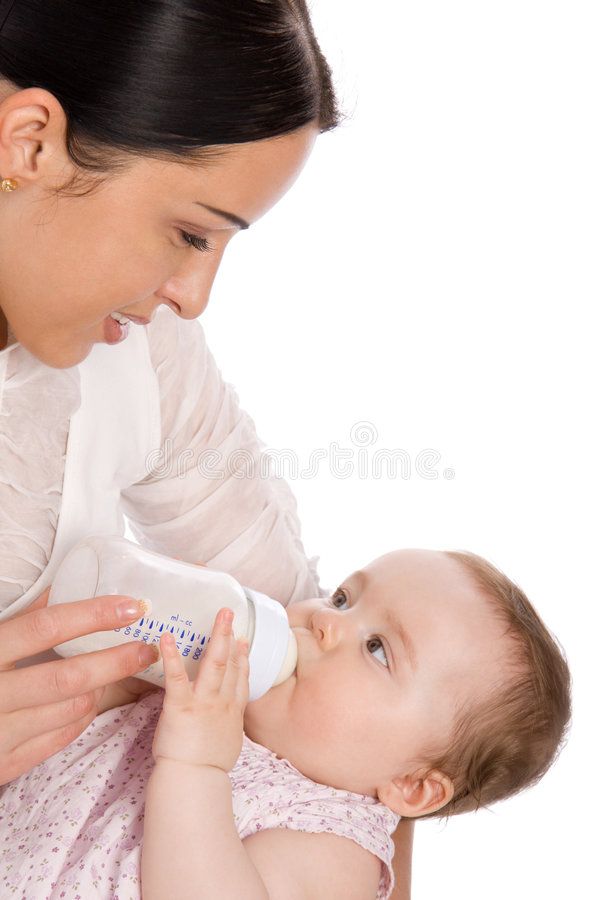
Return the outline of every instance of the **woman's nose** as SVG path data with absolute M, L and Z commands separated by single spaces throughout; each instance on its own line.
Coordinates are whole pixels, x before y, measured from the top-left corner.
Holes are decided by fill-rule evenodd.
M 214 276 L 209 279 L 205 278 L 201 279 L 191 279 L 184 281 L 180 280 L 169 290 L 164 293 L 168 298 L 175 301 L 179 306 L 181 311 L 180 316 L 185 319 L 194 319 L 201 315 L 205 310 L 209 302 Z
M 172 301 L 181 308 L 180 316 L 185 319 L 195 319 L 203 313 L 208 304 L 212 287 L 224 252 L 215 250 L 209 252 L 214 255 L 211 260 L 202 259 L 189 265 L 183 270 L 173 275 L 163 286 L 158 295 Z
M 210 297 L 210 291 L 209 291 L 188 299 L 180 299 L 179 303 L 181 310 L 180 317 L 186 319 L 194 319 L 199 317 L 205 310 L 208 305 Z
M 177 314 L 184 319 L 194 319 L 198 317 L 203 313 L 207 306 L 210 298 L 210 286 L 203 289 L 194 290 L 178 283 L 171 279 L 157 294 L 161 301 L 172 308 L 178 310 Z

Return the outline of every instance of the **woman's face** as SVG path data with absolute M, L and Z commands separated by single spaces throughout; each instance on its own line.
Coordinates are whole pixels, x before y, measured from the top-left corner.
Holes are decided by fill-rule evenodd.
M 106 317 L 115 311 L 151 320 L 158 305 L 165 304 L 183 318 L 194 319 L 204 311 L 226 245 L 241 228 L 257 220 L 280 199 L 299 175 L 319 131 L 315 123 L 281 137 L 228 147 L 225 156 L 201 166 L 137 158 L 125 172 L 110 176 L 101 188 L 83 197 L 53 197 L 48 189 L 64 183 L 74 171 L 64 144 L 65 118 L 59 102 L 45 90 L 33 88 L 0 96 L 0 173 L 19 182 L 17 191 L 0 194 L 0 315 L 0 350 L 5 344 L 6 319 L 20 344 L 45 364 L 59 368 L 73 367 L 87 357 L 94 344 L 105 340 Z

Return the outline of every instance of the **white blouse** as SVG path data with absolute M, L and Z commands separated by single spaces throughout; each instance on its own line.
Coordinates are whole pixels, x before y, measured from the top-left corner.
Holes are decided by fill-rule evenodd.
M 181 319 L 162 305 L 149 326 L 129 326 L 145 329 L 150 357 L 160 388 L 161 444 L 146 462 L 147 476 L 121 491 L 120 505 L 135 539 L 152 550 L 230 572 L 242 583 L 272 596 L 285 605 L 291 600 L 324 595 L 317 573 L 318 557 L 307 559 L 301 540 L 295 499 L 286 481 L 265 473 L 263 447 L 252 420 L 240 407 L 234 387 L 224 381 L 208 348 L 201 323 Z M 49 563 L 59 518 L 70 420 L 81 403 L 79 368 L 55 369 L 42 364 L 17 342 L 9 327 L 8 346 L 0 352 L 0 614 L 32 586 Z

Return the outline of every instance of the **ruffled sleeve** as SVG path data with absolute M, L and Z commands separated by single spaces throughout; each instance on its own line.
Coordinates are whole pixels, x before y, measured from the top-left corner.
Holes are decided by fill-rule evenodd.
M 162 431 L 161 446 L 147 458 L 147 477 L 122 492 L 123 509 L 135 538 L 153 550 L 192 562 L 203 562 L 210 567 L 231 573 L 243 584 L 263 592 L 283 603 L 328 593 L 320 585 L 317 570 L 318 557 L 307 558 L 302 542 L 296 501 L 287 482 L 271 473 L 264 445 L 258 438 L 253 420 L 240 407 L 234 387 L 224 381 L 206 342 L 204 331 L 198 320 L 184 321 L 162 306 L 147 329 L 151 359 L 158 383 Z

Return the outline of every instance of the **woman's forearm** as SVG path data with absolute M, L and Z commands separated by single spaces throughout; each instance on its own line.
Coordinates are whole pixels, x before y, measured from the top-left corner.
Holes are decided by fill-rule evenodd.
M 220 898 L 224 900 L 269 900 L 268 892 L 258 872 L 247 853 L 235 827 L 230 779 L 226 772 L 211 766 L 199 766 L 168 759 L 158 759 L 147 786 L 141 868 L 143 900 L 196 900 Z
M 389 900 L 410 900 L 411 894 L 411 876 L 414 827 L 414 821 L 410 819 L 402 819 L 392 837 L 394 842 L 395 850 L 392 863 L 395 879 L 395 886 Z

